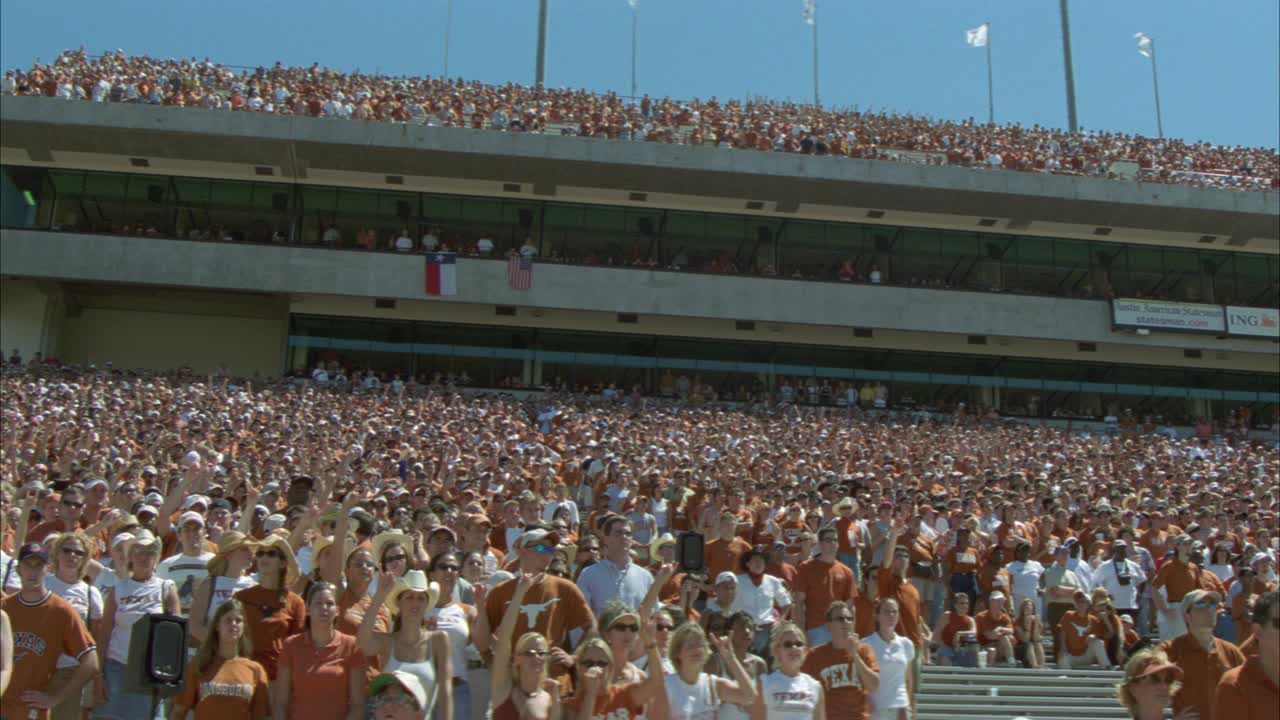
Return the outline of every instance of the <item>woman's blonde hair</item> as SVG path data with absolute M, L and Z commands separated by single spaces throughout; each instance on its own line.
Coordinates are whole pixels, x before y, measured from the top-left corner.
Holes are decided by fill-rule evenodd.
M 540 640 L 545 643 L 546 639 L 542 634 L 535 632 L 527 632 L 519 637 L 514 646 L 512 660 L 513 663 L 521 655 L 528 650 L 531 645 Z M 541 687 L 542 683 L 547 678 L 547 662 L 542 663 L 536 687 Z M 519 685 L 518 678 L 514 678 L 513 683 Z
M 51 551 L 56 558 L 60 558 L 64 547 L 73 542 L 78 542 L 84 551 L 78 562 L 76 569 L 78 578 L 83 579 L 86 574 L 91 558 L 90 554 L 93 547 L 88 537 L 81 531 L 62 533 L 54 543 Z M 57 566 L 57 560 L 55 560 L 55 569 Z
M 252 653 L 252 644 L 248 634 L 247 621 L 242 604 L 234 598 L 226 601 L 216 608 L 208 626 L 208 637 L 200 646 L 195 659 L 195 665 L 198 673 L 203 676 L 212 666 L 219 653 L 219 648 L 221 640 L 219 626 L 223 617 L 233 612 L 239 614 L 246 624 L 243 632 L 237 644 L 237 657 L 250 657 Z
M 604 653 L 612 667 L 614 660 L 613 653 L 608 644 L 599 634 L 593 634 L 582 639 L 574 650 L 575 664 L 576 668 L 583 659 L 587 651 L 593 648 L 597 649 Z
M 1117 696 L 1121 704 L 1131 714 L 1136 715 L 1137 709 L 1137 702 L 1132 692 L 1132 687 L 1135 682 L 1135 677 L 1151 666 L 1169 664 L 1169 659 L 1164 651 L 1157 648 L 1149 648 L 1137 652 L 1128 661 L 1125 666 L 1125 679 L 1116 686 Z M 1169 692 L 1171 696 L 1177 693 L 1181 686 L 1181 682 L 1175 681 L 1170 685 Z
M 709 645 L 706 633 L 697 623 L 689 622 L 681 625 L 674 630 L 669 639 L 669 644 L 667 649 L 668 657 L 675 669 L 679 672 L 679 655 L 692 640 L 698 642 L 704 649 L 708 649 Z

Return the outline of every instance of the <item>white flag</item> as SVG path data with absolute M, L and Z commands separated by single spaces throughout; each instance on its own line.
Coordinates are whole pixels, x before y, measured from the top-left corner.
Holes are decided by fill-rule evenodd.
M 989 24 L 985 23 L 977 28 L 966 30 L 965 36 L 967 45 L 971 47 L 983 47 L 988 45 Z
M 803 0 L 803 7 L 802 14 L 803 20 L 806 24 L 813 25 L 815 22 L 815 0 Z
M 1144 33 L 1138 31 L 1134 37 L 1137 43 L 1137 49 L 1139 53 L 1145 57 L 1150 58 L 1152 57 L 1152 39 Z

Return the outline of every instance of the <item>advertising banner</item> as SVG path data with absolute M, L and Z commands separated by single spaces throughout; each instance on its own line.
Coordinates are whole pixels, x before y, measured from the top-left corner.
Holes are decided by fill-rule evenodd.
M 1257 308 L 1233 306 L 1226 306 L 1226 313 L 1228 334 L 1241 336 L 1280 339 L 1280 310 L 1273 308 Z
M 1118 298 L 1112 301 L 1113 327 L 1183 332 L 1216 333 L 1225 334 L 1226 323 L 1222 306 L 1215 305 L 1126 298 Z

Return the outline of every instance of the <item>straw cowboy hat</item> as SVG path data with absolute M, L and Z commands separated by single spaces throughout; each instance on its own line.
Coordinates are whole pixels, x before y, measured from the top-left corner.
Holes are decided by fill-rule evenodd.
M 282 587 L 289 588 L 293 586 L 301 573 L 294 553 L 287 537 L 277 534 L 270 534 L 256 545 L 258 551 L 266 549 L 273 549 L 279 552 L 283 557 L 286 569 L 284 581 Z
M 673 534 L 669 533 L 664 533 L 658 537 L 654 538 L 650 544 L 649 549 L 649 556 L 651 561 L 656 562 L 660 562 L 659 550 L 665 545 L 675 545 L 677 541 Z
M 386 600 L 387 607 L 393 615 L 399 614 L 398 601 L 401 594 L 406 591 L 423 592 L 428 594 L 427 610 L 434 608 L 441 592 L 439 586 L 436 582 L 428 582 L 426 574 L 420 570 L 412 570 L 397 580 Z
M 413 537 L 400 530 L 392 530 L 383 532 L 373 537 L 371 542 L 373 559 L 380 571 L 382 564 L 382 557 L 389 545 L 398 544 L 402 546 L 406 552 L 411 555 L 414 548 Z
M 226 571 L 228 558 L 231 553 L 246 547 L 253 551 L 258 545 L 256 540 L 238 531 L 230 530 L 222 533 L 218 541 L 216 555 L 206 564 L 210 575 L 214 577 L 220 576 Z

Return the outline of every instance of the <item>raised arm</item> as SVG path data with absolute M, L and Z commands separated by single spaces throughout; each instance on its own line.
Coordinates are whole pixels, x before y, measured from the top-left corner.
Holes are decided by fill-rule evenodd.
M 676 568 L 675 564 L 663 564 L 659 568 L 650 587 L 642 601 L 639 610 L 639 615 L 642 620 L 646 620 L 650 618 L 659 599 L 661 589 L 674 576 Z
M 388 649 L 390 634 L 375 631 L 379 613 L 396 582 L 395 575 L 386 571 L 378 575 L 378 588 L 368 608 L 365 612 L 357 632 L 357 639 L 361 652 L 368 656 L 374 656 L 385 657 L 384 650 Z M 446 675 L 437 677 L 450 677 Z
M 493 650 L 493 660 L 490 666 L 491 673 L 490 690 L 491 701 L 500 704 L 510 692 L 512 684 L 511 671 L 514 632 L 523 599 L 528 590 L 543 578 L 542 574 L 534 576 L 522 574 L 518 580 L 512 597 L 504 613 L 495 638 L 496 646 Z
M 730 673 L 732 680 L 718 677 L 713 679 L 716 683 L 719 696 L 723 699 L 742 706 L 748 706 L 755 702 L 757 695 L 755 685 L 736 655 L 729 641 L 711 634 L 708 639 Z
M 665 693 L 665 675 L 662 671 L 662 662 L 661 651 L 656 640 L 654 629 L 654 623 L 648 614 L 642 616 L 641 625 L 641 638 L 646 653 L 648 673 L 646 679 L 631 690 L 632 701 L 638 706 L 644 706 L 659 695 Z

